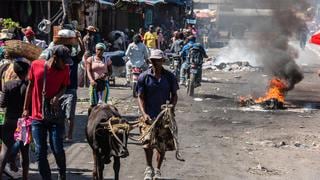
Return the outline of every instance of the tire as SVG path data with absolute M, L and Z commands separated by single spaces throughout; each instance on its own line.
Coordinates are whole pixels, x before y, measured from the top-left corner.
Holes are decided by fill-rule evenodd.
M 181 72 L 177 71 L 175 73 L 177 81 L 179 82 L 180 78 L 180 73 Z
M 175 68 L 173 73 L 174 73 L 175 76 L 178 81 L 180 79 L 180 75 L 178 70 L 179 69 Z
M 192 72 L 190 75 L 189 83 L 187 89 L 187 95 L 191 97 L 194 96 L 195 81 L 195 76 Z
M 180 78 L 180 66 L 176 66 L 175 68 L 175 72 L 174 72 L 176 77 L 179 82 Z
M 134 98 L 138 97 L 137 96 L 136 88 L 137 84 L 138 83 L 134 82 L 132 84 L 132 93 Z

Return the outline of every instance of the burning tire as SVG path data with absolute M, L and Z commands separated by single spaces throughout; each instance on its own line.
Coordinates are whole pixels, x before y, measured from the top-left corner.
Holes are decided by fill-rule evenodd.
M 284 103 L 279 101 L 278 100 L 278 99 L 273 98 L 268 100 L 267 100 L 261 104 L 262 107 L 267 110 L 274 110 L 285 109 L 284 107 Z

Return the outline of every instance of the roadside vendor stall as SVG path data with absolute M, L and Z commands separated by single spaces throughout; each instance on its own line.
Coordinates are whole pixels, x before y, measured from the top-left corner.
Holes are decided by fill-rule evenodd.
M 197 22 L 196 25 L 197 29 L 198 27 L 199 37 L 202 38 L 198 40 L 203 44 L 203 46 L 207 48 L 208 47 L 215 42 L 216 37 L 217 39 L 218 34 L 215 27 L 216 17 L 216 11 L 214 10 L 205 9 L 197 10 L 198 9 L 194 10 Z

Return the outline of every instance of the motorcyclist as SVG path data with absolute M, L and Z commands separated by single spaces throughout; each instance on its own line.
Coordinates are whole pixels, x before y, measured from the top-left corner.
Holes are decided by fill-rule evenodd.
M 172 53 L 179 54 L 179 53 L 181 50 L 183 46 L 184 41 L 183 40 L 184 36 L 183 33 L 179 32 L 178 32 L 174 35 L 174 39 L 175 39 L 171 46 L 170 51 Z
M 125 54 L 128 59 L 127 63 L 126 64 L 126 68 L 127 86 L 130 82 L 131 72 L 132 67 L 135 67 L 142 68 L 144 71 L 147 67 L 147 63 L 149 55 L 147 47 L 142 43 L 141 35 L 137 34 L 133 36 L 133 42 L 129 44 L 129 45 Z
M 200 56 L 199 57 L 198 62 L 203 62 L 203 58 L 208 58 L 208 56 L 202 45 L 198 43 L 196 43 L 196 37 L 192 35 L 188 37 L 187 40 L 188 43 L 182 48 L 181 53 L 180 52 L 183 62 L 181 66 L 180 75 L 180 85 L 185 85 L 186 83 L 186 75 L 188 70 L 190 66 L 190 49 L 195 48 L 199 49 Z M 199 87 L 201 80 L 202 72 L 202 68 L 200 67 L 196 76 L 196 82 L 198 85 Z M 200 63 L 201 65 L 203 64 L 201 63 Z

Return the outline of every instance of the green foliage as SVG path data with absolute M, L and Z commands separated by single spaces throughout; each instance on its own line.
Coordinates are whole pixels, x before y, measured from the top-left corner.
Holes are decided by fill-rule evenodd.
M 5 18 L 7 19 L 3 19 L 1 26 L 6 29 L 14 29 L 20 27 L 20 24 L 19 23 L 14 21 L 10 18 Z

